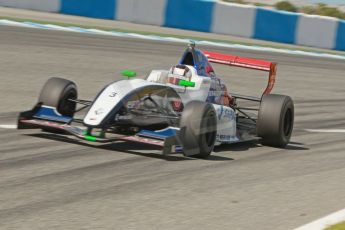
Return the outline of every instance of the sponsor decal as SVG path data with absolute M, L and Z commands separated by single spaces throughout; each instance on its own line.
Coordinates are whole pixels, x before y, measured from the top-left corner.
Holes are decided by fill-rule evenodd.
M 103 108 L 98 108 L 100 109 L 95 110 L 95 114 L 98 115 L 100 115 L 104 113 L 104 112 Z
M 222 106 L 221 107 L 217 109 L 218 119 L 219 120 L 226 120 L 231 121 L 235 120 L 236 117 L 235 113 L 232 109 Z
M 223 110 L 223 106 L 221 106 L 218 110 L 217 112 L 218 116 L 218 120 L 220 120 L 222 116 L 224 108 Z
M 213 97 L 220 97 L 224 94 L 223 93 L 222 91 L 209 91 L 209 92 L 208 96 Z
M 217 134 L 216 137 L 217 141 L 224 142 L 235 142 L 239 140 L 236 136 L 228 135 L 221 135 Z
M 134 136 L 129 136 L 121 138 L 124 140 L 139 142 L 143 143 L 156 145 L 163 146 L 164 144 L 164 142 L 163 141 L 151 139 L 145 138 Z

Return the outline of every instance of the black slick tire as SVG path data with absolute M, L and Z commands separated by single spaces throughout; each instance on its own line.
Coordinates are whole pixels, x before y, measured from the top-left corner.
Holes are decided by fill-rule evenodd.
M 272 94 L 264 95 L 261 102 L 259 112 L 257 124 L 257 135 L 263 139 L 261 141 L 263 145 L 265 145 L 274 147 L 285 148 L 290 140 L 293 128 L 294 120 L 294 104 L 291 98 L 288 96 Z
M 206 158 L 210 155 L 213 150 L 216 139 L 217 129 L 217 123 L 216 112 L 214 108 L 211 104 L 198 101 L 190 101 L 185 107 L 181 117 L 180 124 L 180 134 L 179 138 L 183 148 L 184 154 L 187 156 L 192 156 L 198 158 Z
M 77 93 L 77 88 L 75 83 L 71 81 L 65 79 L 53 77 L 48 80 L 45 84 L 41 91 L 38 102 L 44 105 L 56 108 L 56 109 L 61 115 L 68 116 L 73 116 L 76 108 L 76 103 L 69 100 L 70 99 L 77 99 L 78 94 Z

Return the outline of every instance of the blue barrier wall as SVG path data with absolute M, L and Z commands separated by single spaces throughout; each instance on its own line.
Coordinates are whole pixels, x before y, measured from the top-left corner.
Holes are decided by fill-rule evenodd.
M 339 50 L 345 51 L 345 21 L 327 17 L 306 15 L 273 10 L 260 7 L 248 6 L 231 3 L 219 2 L 216 0 L 45 0 L 23 0 L 19 1 L 5 0 L 0 0 L 0 6 L 5 6 L 52 12 L 98 18 L 129 21 L 137 23 L 148 24 L 206 32 L 215 32 L 264 40 L 285 43 Z
M 295 43 L 296 27 L 298 19 L 297 14 L 285 12 L 264 9 L 262 8 L 257 8 L 256 13 L 254 38 L 264 40 L 286 43 L 291 43 L 291 44 Z
M 200 31 L 206 32 L 210 32 L 212 23 L 213 13 L 213 9 L 215 2 L 210 0 L 209 1 L 205 0 L 168 0 L 165 11 L 165 21 L 164 26 L 169 27 Z
M 345 51 L 345 21 L 340 21 L 338 25 L 336 41 L 336 45 L 335 49 L 338 50 L 340 50 Z
M 116 0 L 61 0 L 61 7 L 60 12 L 64 14 L 69 14 L 81 16 L 82 16 L 105 19 L 112 19 L 116 18 L 115 11 L 116 13 Z

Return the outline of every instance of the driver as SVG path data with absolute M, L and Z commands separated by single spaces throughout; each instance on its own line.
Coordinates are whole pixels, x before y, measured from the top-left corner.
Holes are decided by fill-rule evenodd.
M 191 71 L 188 67 L 189 66 L 183 65 L 176 65 L 178 66 L 173 66 L 170 70 L 168 76 L 168 83 L 176 85 L 178 85 L 178 82 L 181 80 L 190 80 L 192 76 L 192 72 Z

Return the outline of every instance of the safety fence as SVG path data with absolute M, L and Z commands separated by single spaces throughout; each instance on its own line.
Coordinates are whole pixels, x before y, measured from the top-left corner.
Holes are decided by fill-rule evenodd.
M 248 5 L 235 4 L 212 0 L 0 0 L 0 6 L 5 6 L 66 14 L 76 15 L 96 18 L 126 21 L 142 24 L 147 24 L 198 31 L 225 34 L 270 41 L 308 46 L 345 51 L 345 21 L 329 17 L 310 15 L 273 10 L 265 8 Z

